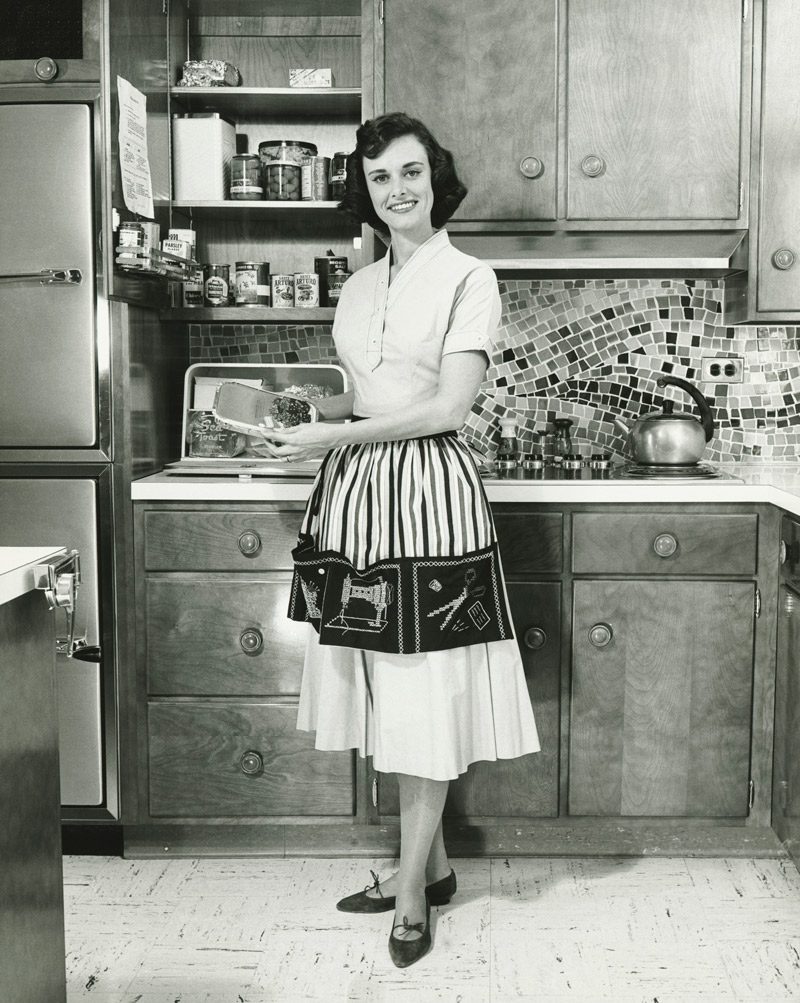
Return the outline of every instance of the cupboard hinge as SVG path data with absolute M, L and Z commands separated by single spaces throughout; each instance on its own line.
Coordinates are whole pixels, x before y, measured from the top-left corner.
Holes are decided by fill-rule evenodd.
M 761 612 L 761 593 L 759 588 L 757 587 L 755 591 L 754 608 L 754 614 L 755 618 L 760 618 Z
M 378 807 L 378 778 L 374 777 L 372 781 L 372 801 L 373 807 Z
M 755 800 L 755 786 L 754 782 L 751 778 L 748 783 L 748 810 L 752 810 Z
M 378 11 L 379 23 L 382 24 L 384 23 L 384 0 L 379 0 L 378 5 Z

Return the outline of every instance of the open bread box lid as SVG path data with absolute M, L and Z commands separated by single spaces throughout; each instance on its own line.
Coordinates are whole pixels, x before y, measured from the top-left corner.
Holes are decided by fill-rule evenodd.
M 308 478 L 317 472 L 322 459 L 290 463 L 270 456 L 261 439 L 225 428 L 216 421 L 213 410 L 216 391 L 225 382 L 238 382 L 276 392 L 288 392 L 311 399 L 342 394 L 350 388 L 345 371 L 339 365 L 315 363 L 297 364 L 199 363 L 189 367 L 185 374 L 181 450 L 181 459 L 166 465 L 166 472 L 173 475 L 284 476 Z

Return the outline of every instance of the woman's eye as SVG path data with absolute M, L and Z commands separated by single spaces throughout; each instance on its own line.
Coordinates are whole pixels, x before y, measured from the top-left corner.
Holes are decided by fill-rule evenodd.
M 420 172 L 420 171 L 416 169 L 412 169 L 408 171 L 407 170 L 406 175 L 409 177 L 415 177 L 419 176 Z
M 387 179 L 387 175 L 379 175 L 377 176 L 373 176 L 372 181 L 375 183 L 382 183 Z

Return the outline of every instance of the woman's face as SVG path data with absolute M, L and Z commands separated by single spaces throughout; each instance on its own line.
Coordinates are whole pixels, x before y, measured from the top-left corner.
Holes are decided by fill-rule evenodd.
M 368 188 L 376 214 L 391 230 L 412 238 L 426 239 L 432 233 L 431 216 L 434 200 L 431 182 L 431 170 L 425 148 L 415 135 L 409 134 L 393 140 L 382 153 L 373 159 L 363 158 L 362 162 Z

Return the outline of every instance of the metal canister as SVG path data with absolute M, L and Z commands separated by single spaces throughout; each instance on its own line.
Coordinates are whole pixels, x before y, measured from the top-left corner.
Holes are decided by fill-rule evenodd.
M 319 306 L 319 276 L 315 273 L 295 273 L 294 278 L 294 305 L 299 308 L 310 308 Z
M 327 306 L 335 306 L 338 304 L 342 287 L 352 273 L 346 271 L 338 270 L 327 275 Z
M 330 305 L 328 291 L 330 274 L 339 271 L 347 272 L 348 265 L 348 261 L 347 257 L 334 255 L 331 249 L 326 256 L 318 256 L 314 258 L 314 271 L 319 275 L 320 279 L 319 285 L 320 291 L 320 305 L 325 306 Z
M 258 267 L 257 280 L 257 301 L 259 305 L 269 306 L 272 301 L 271 295 L 270 266 L 270 262 L 261 262 Z
M 236 306 L 258 306 L 258 275 L 259 263 L 251 261 L 237 261 L 235 265 L 233 289 L 234 293 L 234 302 Z
M 345 191 L 347 153 L 343 152 L 336 152 L 331 159 L 330 172 L 330 199 L 340 199 L 344 197 Z
M 271 286 L 272 304 L 273 308 L 290 308 L 294 306 L 294 274 L 278 274 L 271 276 Z
M 206 264 L 203 268 L 203 304 L 208 307 L 227 306 L 229 302 L 230 290 L 230 266 L 226 264 Z
M 329 178 L 331 158 L 322 156 L 313 156 L 305 159 L 301 167 L 301 200 L 324 201 L 329 199 Z

